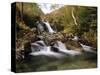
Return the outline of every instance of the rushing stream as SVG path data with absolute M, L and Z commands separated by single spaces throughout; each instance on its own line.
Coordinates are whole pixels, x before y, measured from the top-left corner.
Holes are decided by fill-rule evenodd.
M 75 35 L 73 38 L 70 38 L 71 41 L 70 42 L 69 41 L 67 45 L 70 45 L 68 44 L 72 41 L 75 41 L 71 43 L 75 43 L 76 45 L 77 41 L 80 46 L 81 46 L 82 50 L 82 51 L 75 50 L 75 48 L 71 49 L 70 49 L 66 46 L 65 42 L 63 42 L 60 40 L 55 40 L 53 44 L 50 45 L 45 42 L 46 41 L 41 39 L 34 41 L 36 42 L 31 42 L 31 44 L 29 48 L 27 49 L 26 50 L 25 60 L 21 62 L 17 63 L 17 68 L 16 68 L 18 72 L 35 71 L 45 71 L 56 70 L 75 69 L 86 68 L 91 67 L 89 68 L 96 67 L 96 61 L 97 57 L 96 53 L 93 49 L 93 47 L 85 45 L 79 42 L 79 37 Z M 37 28 L 38 29 L 40 33 L 36 36 L 42 37 L 43 38 L 45 36 L 40 35 L 44 32 L 42 31 L 46 31 L 49 36 L 50 34 L 50 36 L 56 33 L 57 33 L 59 32 L 55 32 L 50 25 L 50 23 L 48 22 L 43 22 L 39 23 L 38 21 Z M 27 51 L 31 51 L 28 53 L 27 55 Z M 72 45 L 72 46 L 77 48 L 77 47 Z
M 30 54 L 30 55 L 37 56 L 42 55 L 51 57 L 60 58 L 68 56 L 74 56 L 82 54 L 82 52 L 73 50 L 68 50 L 63 42 L 59 41 L 56 41 L 54 45 L 52 46 L 47 46 L 43 40 L 38 40 L 40 41 L 37 41 L 33 43 L 31 43 L 31 47 L 32 51 Z M 41 22 L 44 23 L 44 24 L 47 29 L 49 34 L 50 33 L 54 33 L 55 32 L 51 27 L 49 22 Z M 93 52 L 92 49 L 92 47 L 85 45 L 84 46 L 81 42 L 80 44 L 82 47 L 84 51 L 89 52 Z M 44 29 L 43 26 L 44 25 L 40 23 L 38 23 L 38 28 L 40 28 L 40 30 Z M 78 36 L 73 36 L 75 37 L 71 39 L 74 41 L 78 41 L 79 40 Z M 55 50 L 56 48 L 56 52 Z
M 49 22 L 44 22 L 47 28 L 49 33 L 54 33 L 54 31 L 51 27 Z

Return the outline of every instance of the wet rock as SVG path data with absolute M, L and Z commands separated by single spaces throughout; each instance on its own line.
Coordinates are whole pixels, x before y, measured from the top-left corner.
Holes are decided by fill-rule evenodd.
M 59 49 L 55 47 L 51 47 L 51 51 L 58 52 L 59 52 Z
M 83 50 L 83 49 L 80 44 L 80 43 L 76 41 L 68 40 L 69 41 L 65 42 L 66 48 L 68 48 L 70 50 L 74 50 L 82 52 Z

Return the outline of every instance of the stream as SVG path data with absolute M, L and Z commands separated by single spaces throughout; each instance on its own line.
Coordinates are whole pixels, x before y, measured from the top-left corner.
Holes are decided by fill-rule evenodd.
M 94 67 L 95 69 L 96 65 L 96 61 L 97 57 L 96 57 L 97 55 L 95 51 L 94 52 L 93 47 L 85 45 L 79 42 L 80 46 L 81 46 L 83 51 L 80 51 L 72 49 L 68 49 L 65 45 L 65 43 L 59 40 L 56 40 L 54 44 L 52 45 L 47 45 L 44 40 L 41 40 L 41 39 L 31 43 L 31 48 L 30 48 L 31 50 L 29 54 L 28 52 L 28 55 L 24 61 L 20 63 L 16 63 L 18 64 L 17 67 L 17 71 L 20 72 L 33 71 L 31 72 L 35 71 L 34 72 L 38 71 L 59 70 L 74 69 L 86 68 L 91 67 L 91 68 Z M 46 27 L 46 29 L 51 36 L 54 33 L 58 33 L 54 30 L 53 30 L 49 22 L 45 22 L 39 23 L 38 21 L 37 27 L 41 34 L 42 34 L 43 30 L 44 32 Z M 75 36 L 70 40 L 78 42 L 79 39 L 78 36 Z
M 31 43 L 31 48 L 32 52 L 29 54 L 33 56 L 38 56 L 42 55 L 50 57 L 60 58 L 68 56 L 73 56 L 80 55 L 83 53 L 75 50 L 68 50 L 63 42 L 59 40 L 55 41 L 55 44 L 52 46 L 49 45 L 49 46 L 45 44 L 46 43 L 42 40 L 38 40 L 40 41 L 37 41 L 33 43 Z M 44 27 L 45 24 L 45 26 L 48 31 L 48 33 L 54 34 L 53 33 L 55 32 L 51 27 L 49 22 L 43 22 L 42 23 L 42 24 L 40 23 L 38 21 L 37 28 L 41 30 L 39 31 L 44 30 L 45 30 Z M 83 45 L 81 42 L 80 44 L 83 49 L 83 51 L 88 52 L 95 52 L 93 51 L 91 46 Z M 75 36 L 71 39 L 74 41 L 78 41 L 79 40 L 78 36 Z M 45 23 L 44 24 L 43 26 L 43 23 Z

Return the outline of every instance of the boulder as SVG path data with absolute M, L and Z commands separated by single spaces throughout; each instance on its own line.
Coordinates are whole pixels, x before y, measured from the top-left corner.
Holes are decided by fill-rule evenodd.
M 82 52 L 83 50 L 83 49 L 80 44 L 79 42 L 71 40 L 67 40 L 65 43 L 66 48 L 70 50 L 74 50 Z

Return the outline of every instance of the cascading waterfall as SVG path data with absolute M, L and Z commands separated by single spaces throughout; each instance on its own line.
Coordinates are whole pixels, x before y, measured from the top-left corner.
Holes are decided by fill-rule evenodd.
M 60 52 L 62 52 L 71 56 L 80 55 L 82 53 L 74 50 L 69 50 L 65 47 L 64 43 L 60 42 L 62 41 L 57 41 L 57 42 L 54 46 L 59 49 Z
M 50 25 L 50 23 L 48 22 L 40 21 L 35 22 L 38 24 L 36 25 L 38 29 L 40 32 L 40 33 L 44 31 L 45 31 L 45 27 L 47 29 L 49 33 L 54 33 L 55 32 Z
M 85 52 L 90 52 L 95 53 L 97 52 L 93 50 L 94 48 L 90 46 L 85 45 L 81 43 L 80 44 Z
M 77 36 L 73 36 L 75 37 L 71 40 L 76 41 L 80 40 L 79 39 L 79 37 Z
M 30 54 L 34 56 L 44 55 L 45 56 L 52 56 L 57 58 L 61 58 L 67 56 L 67 55 L 71 56 L 80 55 L 81 53 L 77 51 L 72 50 L 68 50 L 65 46 L 64 43 L 60 42 L 62 41 L 57 41 L 53 47 L 57 48 L 58 50 L 58 52 L 53 52 L 55 51 L 51 50 L 51 46 L 42 45 L 42 46 L 36 43 L 39 42 L 42 44 L 45 44 L 43 43 L 45 42 L 41 41 L 42 42 L 38 41 L 34 43 L 32 43 L 32 51 L 34 52 L 31 53 Z M 36 44 L 37 48 L 37 49 L 34 47 Z M 36 51 L 34 51 L 34 50 L 35 50 Z
M 55 32 L 51 27 L 49 23 L 50 22 L 44 22 L 44 24 L 45 24 L 47 28 L 49 33 L 54 33 Z
M 60 41 L 55 41 L 55 44 L 52 46 L 47 46 L 43 40 L 39 40 L 41 41 L 37 41 L 33 43 L 31 43 L 31 47 L 32 53 L 31 51 L 30 55 L 37 56 L 42 55 L 51 57 L 60 58 L 68 56 L 74 56 L 82 54 L 82 52 L 73 50 L 68 50 L 65 45 L 65 44 Z M 82 46 L 83 50 L 89 52 L 93 52 L 92 49 L 92 47 L 84 45 L 81 43 L 79 44 Z M 49 33 L 53 33 L 56 31 L 53 30 L 48 22 L 42 22 L 46 25 L 46 29 L 47 28 Z M 79 40 L 78 36 L 73 36 L 75 37 L 71 39 L 74 41 L 78 41 Z M 39 22 L 38 28 L 40 28 L 40 30 L 43 29 L 43 25 L 40 23 Z M 57 49 L 57 51 L 52 49 L 52 47 Z
M 29 54 L 36 56 L 43 55 L 52 57 L 51 56 L 58 58 L 62 58 L 60 57 L 66 56 L 60 53 L 53 52 L 51 49 L 51 46 L 46 46 L 45 44 L 44 46 L 44 41 L 38 41 L 36 42 L 31 44 L 32 46 L 31 45 L 32 51 L 33 52 Z M 39 43 L 43 44 L 42 46 L 40 45 L 39 44 Z M 37 48 L 34 47 L 36 44 Z M 36 43 L 39 42 L 38 44 Z

